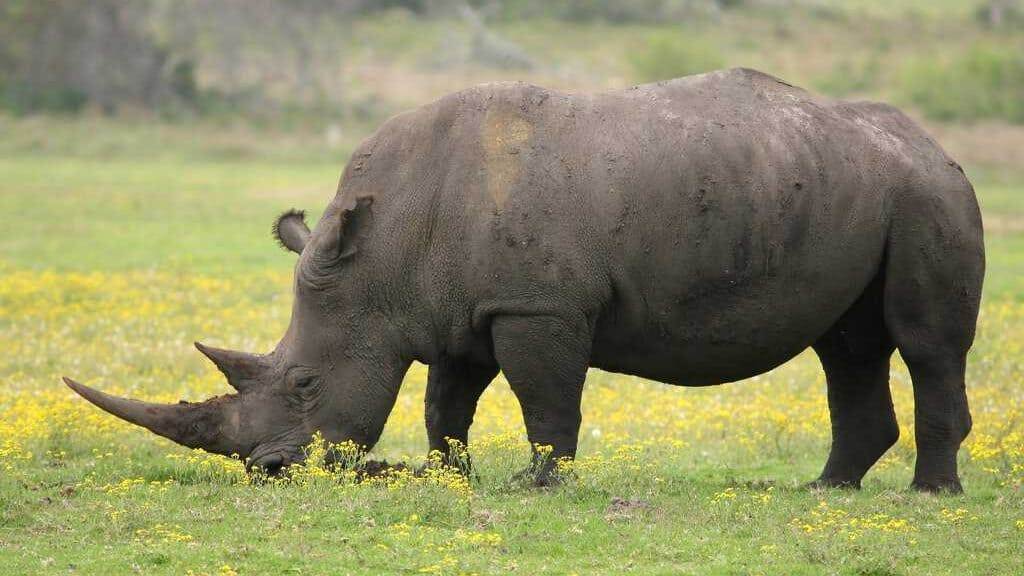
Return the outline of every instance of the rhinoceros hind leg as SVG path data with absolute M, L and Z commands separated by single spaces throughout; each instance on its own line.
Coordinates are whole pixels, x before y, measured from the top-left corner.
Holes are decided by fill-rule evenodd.
M 464 448 L 468 443 L 468 432 L 472 422 L 480 396 L 498 373 L 497 364 L 485 366 L 452 359 L 445 359 L 429 367 L 425 401 L 425 418 L 430 451 L 440 451 L 444 456 L 446 464 L 462 467 L 468 472 L 468 459 L 451 454 L 452 441 L 459 442 Z
M 533 472 L 536 484 L 546 486 L 558 480 L 553 473 L 558 459 L 575 457 L 581 418 L 581 399 L 584 382 L 590 358 L 591 336 L 585 321 L 571 322 L 554 316 L 502 316 L 494 319 L 492 329 L 495 356 L 521 406 L 529 440 L 533 451 Z
M 882 282 L 879 276 L 853 306 L 814 346 L 826 373 L 832 432 L 832 444 L 827 462 L 820 476 L 812 485 L 816 487 L 846 487 L 859 488 L 863 477 L 869 469 L 899 438 L 899 430 L 890 394 L 889 377 L 889 361 L 894 347 L 884 325 L 882 299 Z
M 912 487 L 925 491 L 962 492 L 957 469 L 957 453 L 962 441 L 970 432 L 971 422 L 965 385 L 966 356 L 974 338 L 985 265 L 980 213 L 972 189 L 951 161 L 931 186 L 908 192 L 897 199 L 888 243 L 885 291 L 885 323 L 911 373 L 915 406 L 915 432 L 917 459 Z

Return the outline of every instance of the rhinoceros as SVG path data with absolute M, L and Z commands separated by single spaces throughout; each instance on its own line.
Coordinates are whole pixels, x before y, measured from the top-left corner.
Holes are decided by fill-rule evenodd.
M 965 358 L 974 338 L 984 271 L 983 226 L 974 191 L 960 166 L 905 114 L 882 103 L 840 101 L 817 96 L 769 75 L 748 69 L 732 69 L 595 94 L 568 94 L 524 83 L 491 83 L 463 90 L 390 119 L 358 146 L 345 168 L 335 196 L 311 232 L 299 211 L 287 211 L 273 226 L 278 241 L 297 255 L 291 324 L 273 351 L 263 356 L 198 345 L 238 392 L 201 402 L 161 405 L 114 397 L 68 379 L 71 389 L 102 409 L 181 444 L 245 458 L 248 466 L 273 474 L 300 460 L 315 430 L 328 441 L 375 445 L 412 361 L 429 365 L 424 412 L 430 449 L 448 451 L 450 438 L 465 444 L 479 397 L 501 369 L 520 403 L 540 485 L 554 480 L 552 461 L 576 455 L 585 377 L 589 366 L 682 386 L 709 386 L 740 380 L 771 370 L 812 346 L 824 367 L 831 420 L 831 451 L 816 486 L 859 486 L 863 476 L 900 435 L 889 391 L 890 356 L 899 349 L 913 379 L 917 457 L 912 487 L 928 491 L 960 491 L 956 454 L 972 425 L 965 388 Z

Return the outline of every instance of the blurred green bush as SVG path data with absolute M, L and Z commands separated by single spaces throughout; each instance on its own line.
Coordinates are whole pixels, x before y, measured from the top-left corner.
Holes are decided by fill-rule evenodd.
M 828 95 L 838 97 L 869 93 L 879 87 L 882 70 L 882 54 L 878 52 L 873 52 L 862 58 L 850 58 L 838 61 L 828 74 L 816 80 L 815 88 Z
M 601 21 L 615 24 L 676 22 L 713 16 L 722 10 L 742 7 L 748 0 L 527 0 L 471 0 L 470 4 L 484 13 L 505 20 L 515 20 L 525 18 L 548 18 L 577 22 L 596 22 Z M 432 0 L 436 3 L 444 3 L 444 0 Z
M 977 45 L 948 61 L 924 60 L 911 61 L 903 68 L 901 88 L 903 98 L 930 118 L 945 121 L 970 121 L 993 119 L 1024 124 L 1024 54 L 1005 46 Z
M 33 89 L 23 83 L 0 80 L 0 108 L 5 109 L 19 115 L 35 111 L 40 111 L 54 113 L 78 113 L 88 103 L 88 97 L 81 91 L 73 88 L 63 87 L 55 87 L 47 89 Z
M 675 78 L 722 68 L 726 61 L 716 46 L 710 43 L 708 39 L 694 36 L 686 31 L 661 31 L 647 35 L 644 47 L 630 54 L 629 58 L 637 79 L 642 82 L 650 82 Z

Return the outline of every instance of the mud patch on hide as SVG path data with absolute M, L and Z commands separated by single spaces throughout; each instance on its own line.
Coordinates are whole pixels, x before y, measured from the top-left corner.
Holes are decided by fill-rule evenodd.
M 484 154 L 484 164 L 486 172 L 486 189 L 499 211 L 506 202 L 511 188 L 519 178 L 521 170 L 523 149 L 527 144 L 532 134 L 532 126 L 514 110 L 500 105 L 488 110 L 485 117 L 481 137 Z

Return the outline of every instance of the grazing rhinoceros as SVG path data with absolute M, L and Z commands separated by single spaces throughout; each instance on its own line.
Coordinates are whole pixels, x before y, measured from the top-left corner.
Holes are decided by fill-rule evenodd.
M 971 425 L 965 389 L 965 358 L 974 336 L 984 269 L 982 222 L 973 189 L 956 162 L 907 117 L 888 105 L 825 100 L 755 70 L 734 69 L 599 94 L 570 95 L 520 83 L 495 83 L 464 90 L 390 120 L 357 148 L 345 170 L 336 195 L 312 233 L 298 212 L 285 213 L 274 226 L 280 243 L 299 254 L 291 325 L 277 347 L 266 356 L 196 346 L 214 361 L 238 393 L 193 404 L 157 405 L 109 396 L 68 379 L 73 390 L 106 411 L 187 446 L 240 456 L 271 474 L 300 459 L 315 430 L 331 441 L 352 441 L 370 448 L 377 441 L 412 360 L 429 364 L 425 422 L 431 449 L 446 450 L 446 436 L 465 442 L 479 397 L 501 368 L 521 404 L 530 443 L 553 446 L 553 457 L 574 457 L 581 419 L 580 402 L 588 366 L 690 387 L 720 384 L 766 372 L 812 346 L 825 366 L 833 445 L 818 486 L 854 486 L 899 436 L 888 383 L 890 355 L 898 348 L 913 375 L 918 455 L 913 486 L 925 490 L 961 490 L 955 456 Z M 541 464 L 537 482 L 550 482 L 551 464 Z

